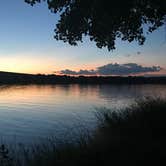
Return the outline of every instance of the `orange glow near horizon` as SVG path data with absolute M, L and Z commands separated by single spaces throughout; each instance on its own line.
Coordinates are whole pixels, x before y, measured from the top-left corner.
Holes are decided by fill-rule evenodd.
M 0 71 L 13 72 L 21 73 L 38 74 L 59 74 L 59 71 L 67 69 L 75 71 L 79 71 L 80 69 L 85 70 L 90 70 L 94 69 L 94 70 L 98 67 L 104 65 L 106 65 L 106 62 L 102 62 L 96 61 L 98 62 L 94 63 L 95 62 L 86 64 L 78 63 L 72 63 L 66 59 L 55 59 L 54 55 L 50 58 L 43 56 L 25 54 L 24 56 L 20 55 L 16 56 L 0 56 Z M 165 69 L 158 72 L 145 73 L 135 74 L 136 75 L 142 75 L 146 74 L 151 75 L 166 75 L 166 71 Z M 112 62 L 110 63 L 116 63 L 114 62 L 116 61 Z M 145 64 L 142 66 L 146 66 Z M 121 64 L 120 61 L 119 64 Z
M 73 64 L 69 62 L 62 59 L 58 60 L 54 59 L 54 57 L 50 58 L 45 57 L 41 56 L 23 55 L 25 56 L 0 56 L 0 71 L 13 72 L 22 73 L 37 74 L 41 73 L 42 74 L 52 74 L 56 71 L 65 70 L 65 69 L 69 69 L 77 71 L 81 69 L 85 70 L 95 69 L 97 66 L 94 64 L 87 64 L 83 65 L 77 64 Z
M 39 59 L 35 58 L 15 57 L 16 58 L 2 57 L 4 58 L 0 58 L 0 71 L 14 72 L 23 73 L 36 74 L 40 73 L 47 74 L 51 74 L 52 72 L 53 65 L 49 65 L 51 64 L 49 59 Z
M 45 74 L 52 74 L 56 71 L 58 71 L 68 69 L 75 70 L 86 69 L 88 70 L 96 68 L 99 64 L 98 62 L 96 65 L 91 63 L 89 64 L 73 63 L 69 56 L 66 56 L 65 58 L 60 55 L 58 55 L 58 58 L 48 52 L 48 54 L 46 54 L 50 56 L 46 56 L 45 53 L 39 55 L 39 53 L 36 54 L 32 53 L 23 53 L 25 52 L 22 53 L 5 55 L 1 53 L 0 56 L 0 71 L 13 72 L 21 73 L 38 74 L 38 73 Z

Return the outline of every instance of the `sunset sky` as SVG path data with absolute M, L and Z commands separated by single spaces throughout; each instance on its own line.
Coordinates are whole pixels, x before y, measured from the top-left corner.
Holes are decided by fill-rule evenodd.
M 74 74 L 79 74 L 79 70 L 90 72 L 92 71 L 98 74 L 99 70 L 98 67 L 103 67 L 103 66 L 116 68 L 118 66 L 119 72 L 123 71 L 124 67 L 132 67 L 128 64 L 136 65 L 134 67 L 140 66 L 141 70 L 137 73 L 140 74 L 142 72 L 147 74 L 151 73 L 156 74 L 162 74 L 166 75 L 166 27 L 164 26 L 153 33 L 149 35 L 144 45 L 139 47 L 137 43 L 128 43 L 117 40 L 116 50 L 110 52 L 106 49 L 98 49 L 94 43 L 89 42 L 88 38 L 84 39 L 84 42 L 75 47 L 61 41 L 57 41 L 53 38 L 55 25 L 59 17 L 49 11 L 45 3 L 38 4 L 32 7 L 24 2 L 24 0 L 6 0 L 1 2 L 0 9 L 0 18 L 1 22 L 0 31 L 0 71 L 5 71 L 25 73 L 40 73 L 51 74 L 57 71 L 65 74 L 65 71 L 71 71 L 76 73 Z M 159 66 L 160 68 L 155 71 L 151 67 L 154 66 Z M 118 65 L 114 65 L 116 62 Z

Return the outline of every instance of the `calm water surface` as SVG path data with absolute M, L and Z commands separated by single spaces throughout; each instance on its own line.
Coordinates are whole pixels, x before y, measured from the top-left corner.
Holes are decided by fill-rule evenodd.
M 44 140 L 49 137 L 55 136 L 59 139 L 70 139 L 72 135 L 78 135 L 87 129 L 92 130 L 96 127 L 96 119 L 93 113 L 97 110 L 95 108 L 105 107 L 112 108 L 119 108 L 124 107 L 131 103 L 136 99 L 140 98 L 143 96 L 159 96 L 166 97 L 166 85 L 126 85 L 122 86 L 106 85 L 62 85 L 46 86 L 29 85 L 25 86 L 0 86 L 0 137 L 1 141 L 6 142 L 12 142 L 31 143 L 40 140 Z

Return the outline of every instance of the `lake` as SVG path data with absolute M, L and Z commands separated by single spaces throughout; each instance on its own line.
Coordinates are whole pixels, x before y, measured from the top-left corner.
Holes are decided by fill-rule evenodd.
M 122 85 L 118 86 L 114 85 L 80 85 L 74 84 L 72 85 L 46 85 L 42 86 L 36 85 L 0 86 L 0 138 L 2 142 L 9 143 L 22 143 L 26 144 L 35 142 L 36 141 L 43 141 L 50 137 L 55 137 L 60 140 L 69 139 L 73 137 L 79 136 L 79 134 L 87 131 L 88 130 L 94 130 L 96 126 L 96 119 L 95 115 L 96 109 L 105 107 L 113 109 L 116 108 L 122 108 L 134 102 L 135 99 L 138 99 L 144 96 L 157 96 L 166 97 L 166 85 Z

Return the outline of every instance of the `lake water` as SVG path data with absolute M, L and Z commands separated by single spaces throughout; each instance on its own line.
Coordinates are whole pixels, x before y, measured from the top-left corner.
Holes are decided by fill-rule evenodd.
M 16 142 L 25 143 L 25 144 L 34 142 L 40 140 L 44 140 L 50 137 L 54 136 L 58 139 L 70 139 L 73 135 L 75 136 L 87 130 L 87 129 L 92 130 L 96 127 L 96 119 L 95 114 L 96 108 L 104 107 L 111 108 L 121 108 L 125 107 L 130 104 L 136 99 L 140 98 L 143 96 L 159 96 L 166 97 L 166 85 L 125 85 L 121 86 L 109 85 L 49 85 L 45 86 L 31 85 L 27 85 L 25 86 L 0 86 L 0 137 L 1 141 L 7 143 Z

